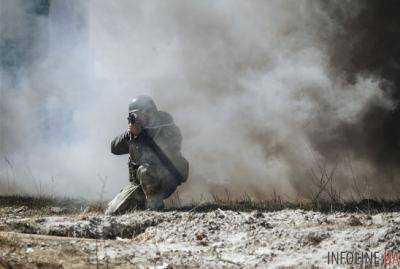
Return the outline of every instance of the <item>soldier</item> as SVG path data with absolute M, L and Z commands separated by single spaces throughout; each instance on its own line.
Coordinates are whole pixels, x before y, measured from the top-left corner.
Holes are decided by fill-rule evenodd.
M 129 105 L 128 130 L 114 139 L 111 144 L 111 152 L 116 155 L 129 154 L 129 178 L 130 184 L 122 189 L 120 193 L 109 203 L 106 214 L 116 214 L 123 213 L 132 209 L 162 209 L 164 206 L 163 200 L 170 196 L 182 182 L 185 182 L 188 176 L 188 163 L 181 153 L 181 145 L 182 137 L 179 129 L 174 123 L 172 116 L 166 112 L 158 110 L 155 103 L 151 97 L 142 95 L 132 100 Z

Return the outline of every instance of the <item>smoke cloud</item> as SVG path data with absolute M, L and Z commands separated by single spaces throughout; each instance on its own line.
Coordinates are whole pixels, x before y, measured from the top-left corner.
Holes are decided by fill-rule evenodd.
M 27 6 L 26 1 L 1 0 L 1 143 L 2 164 L 0 174 L 3 181 L 12 178 L 29 190 L 51 189 L 59 195 L 90 198 L 97 198 L 101 190 L 101 179 L 107 178 L 106 196 L 111 198 L 127 181 L 126 156 L 113 156 L 109 151 L 110 140 L 126 128 L 126 117 L 128 101 L 138 94 L 152 94 L 161 110 L 171 112 L 183 133 L 183 152 L 191 164 L 191 177 L 179 190 L 184 200 L 224 188 L 237 193 L 247 192 L 263 200 L 274 190 L 290 197 L 305 196 L 310 189 L 310 171 L 335 171 L 335 185 L 347 196 L 355 183 L 360 184 L 373 196 L 388 197 L 398 192 L 399 128 L 398 92 L 399 76 L 399 5 L 394 1 L 272 1 L 104 1 L 50 1 L 47 14 L 43 1 L 31 1 L 36 5 Z

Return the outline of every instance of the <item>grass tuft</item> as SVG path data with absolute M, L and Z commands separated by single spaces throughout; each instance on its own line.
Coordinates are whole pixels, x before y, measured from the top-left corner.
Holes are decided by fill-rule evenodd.
M 349 201 L 335 202 L 328 200 L 320 200 L 286 201 L 278 199 L 264 200 L 255 200 L 247 195 L 240 199 L 235 200 L 229 199 L 229 200 L 219 197 L 213 197 L 215 201 L 211 201 L 202 203 L 192 203 L 191 205 L 181 206 L 176 206 L 172 205 L 165 210 L 170 211 L 174 210 L 179 211 L 188 211 L 205 212 L 212 211 L 217 209 L 237 211 L 252 211 L 256 210 L 266 212 L 271 212 L 286 209 L 298 209 L 323 212 L 324 213 L 342 212 L 357 213 L 367 213 L 369 214 L 383 212 L 391 212 L 400 211 L 400 200 L 382 200 L 364 199 L 360 201 L 350 200 Z

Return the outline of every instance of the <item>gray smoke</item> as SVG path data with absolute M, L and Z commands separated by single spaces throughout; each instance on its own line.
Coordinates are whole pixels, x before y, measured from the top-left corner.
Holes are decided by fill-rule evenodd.
M 385 116 L 395 110 L 397 99 L 387 93 L 382 83 L 391 80 L 378 72 L 360 72 L 353 67 L 350 71 L 340 56 L 341 50 L 348 57 L 355 53 L 344 45 L 348 39 L 360 32 L 362 27 L 349 28 L 348 21 L 358 22 L 361 14 L 370 8 L 361 1 L 334 1 L 328 5 L 317 1 L 104 1 L 51 1 L 48 16 L 29 12 L 22 1 L 1 0 L 3 11 L 1 21 L 7 21 L 1 36 L 2 44 L 16 40 L 24 61 L 17 67 L 2 66 L 1 131 L 2 153 L 19 172 L 16 180 L 21 184 L 33 177 L 49 186 L 54 181 L 57 194 L 96 198 L 101 188 L 99 178 L 107 178 L 107 197 L 112 196 L 127 180 L 126 157 L 112 156 L 109 150 L 110 140 L 126 128 L 126 114 L 128 101 L 135 95 L 145 93 L 154 96 L 161 109 L 169 111 L 181 128 L 184 137 L 183 152 L 191 164 L 191 179 L 179 190 L 185 198 L 226 188 L 234 191 L 247 192 L 265 199 L 274 189 L 289 196 L 304 195 L 309 187 L 310 170 L 322 166 L 329 170 L 337 166 L 334 183 L 345 190 L 357 179 L 376 190 L 373 195 L 392 189 L 393 180 L 377 184 L 376 176 L 381 167 L 376 161 L 378 151 L 370 151 L 370 140 L 361 138 L 370 131 L 363 129 L 366 114 L 371 107 L 380 109 Z M 10 165 L 4 162 L 2 176 L 10 175 Z M 380 117 L 371 119 L 368 126 L 379 126 Z M 5 52 L 16 51 L 2 45 L 2 61 Z M 35 40 L 35 45 L 24 45 L 24 40 Z

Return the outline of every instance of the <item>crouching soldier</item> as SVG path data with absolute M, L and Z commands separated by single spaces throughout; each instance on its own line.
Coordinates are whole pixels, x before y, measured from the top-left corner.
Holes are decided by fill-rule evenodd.
M 130 184 L 122 189 L 120 193 L 109 203 L 106 214 L 120 214 L 133 209 L 161 209 L 165 206 L 163 200 L 167 198 L 176 190 L 177 186 L 186 181 L 189 169 L 187 160 L 181 155 L 181 147 L 182 137 L 179 128 L 175 125 L 172 117 L 168 113 L 158 110 L 155 103 L 151 97 L 147 96 L 140 96 L 132 100 L 129 105 L 128 130 L 114 139 L 111 143 L 111 152 L 116 155 L 129 154 L 129 178 Z

